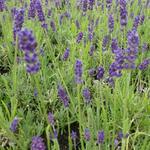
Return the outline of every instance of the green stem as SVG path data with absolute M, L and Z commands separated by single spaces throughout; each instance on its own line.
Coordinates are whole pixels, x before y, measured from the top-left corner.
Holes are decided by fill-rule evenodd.
M 68 135 L 69 133 L 68 138 L 69 146 L 69 150 L 73 149 L 72 148 L 71 137 L 70 128 L 70 124 L 69 120 L 70 122 L 69 115 L 69 110 L 67 110 L 67 114 L 68 126 Z
M 79 113 L 78 111 L 79 126 L 80 139 L 81 145 L 81 149 L 84 150 L 84 146 L 82 138 L 82 128 L 81 124 L 82 126 L 82 121 L 81 110 L 81 106 L 80 93 L 80 86 L 78 83 L 77 87 L 77 91 L 78 105 L 78 109 Z

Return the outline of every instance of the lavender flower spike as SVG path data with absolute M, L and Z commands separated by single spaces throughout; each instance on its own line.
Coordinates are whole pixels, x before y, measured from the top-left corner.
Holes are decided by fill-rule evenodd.
M 81 39 L 82 41 L 83 36 L 83 32 L 80 32 L 77 37 L 76 42 L 79 43 L 80 43 Z
M 63 55 L 63 59 L 65 62 L 68 58 L 70 53 L 70 49 L 68 48 L 66 48 L 66 50 Z
M 36 13 L 35 2 L 37 1 L 33 0 L 30 0 L 30 4 L 28 12 L 28 18 L 30 19 L 31 18 L 35 18 Z
M 3 12 L 5 8 L 5 0 L 0 0 L 0 12 Z
M 83 83 L 82 82 L 82 62 L 80 60 L 76 60 L 75 69 L 75 80 L 77 84 Z
M 24 56 L 25 56 L 24 58 L 26 62 L 27 66 L 26 64 L 26 69 L 28 73 L 32 73 L 30 74 L 36 73 L 38 72 L 40 68 L 40 64 L 37 53 L 36 52 L 37 43 L 33 35 L 32 31 L 31 31 L 27 29 L 23 29 L 19 32 L 18 36 L 19 48 L 24 51 Z
M 97 144 L 102 144 L 104 141 L 104 131 L 99 131 L 97 137 Z
M 17 130 L 18 125 L 19 121 L 17 117 L 15 117 L 10 126 L 10 130 L 15 133 Z
M 39 136 L 35 136 L 32 138 L 31 149 L 32 150 L 46 150 L 46 147 L 43 139 Z
M 103 78 L 104 74 L 104 71 L 105 73 L 103 66 L 102 68 L 101 66 L 97 68 L 97 70 L 96 79 L 99 80 Z
M 114 20 L 113 15 L 109 15 L 108 20 L 108 26 L 110 34 L 112 31 L 113 33 L 114 27 Z
M 88 88 L 84 88 L 83 91 L 83 96 L 85 100 L 85 101 L 87 104 L 90 103 L 91 99 L 91 94 Z
M 141 70 L 145 70 L 148 66 L 149 64 L 150 66 L 150 59 L 145 59 L 139 66 L 140 71 Z
M 44 11 L 43 13 L 42 5 L 40 0 L 36 0 L 35 7 L 37 12 L 38 18 L 40 22 L 44 22 L 45 20 Z
M 68 107 L 69 107 L 69 98 L 66 92 L 62 86 L 60 84 L 58 87 L 58 95 L 59 99 L 63 102 L 65 108 Z
M 84 132 L 84 137 L 86 141 L 90 141 L 91 136 L 90 133 L 89 129 L 87 127 Z
M 14 40 L 16 40 L 16 37 L 18 33 L 21 29 L 23 25 L 24 21 L 24 9 L 19 9 L 17 10 L 16 8 L 14 16 L 14 21 L 13 30 Z
M 50 111 L 48 115 L 48 120 L 51 125 L 54 126 L 55 122 L 54 120 L 54 116 Z

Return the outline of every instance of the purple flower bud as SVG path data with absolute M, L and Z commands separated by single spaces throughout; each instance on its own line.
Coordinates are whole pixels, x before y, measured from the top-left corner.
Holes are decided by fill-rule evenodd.
M 38 92 L 36 88 L 34 90 L 34 97 L 37 97 L 38 96 Z
M 44 13 L 42 7 L 41 1 L 40 0 L 36 0 L 35 7 L 37 12 L 38 18 L 40 22 L 45 22 L 45 18 Z
M 114 143 L 115 147 L 117 147 L 119 143 L 120 142 L 116 139 L 115 138 Z
M 140 23 L 140 16 L 136 16 L 134 20 L 133 26 L 136 30 L 137 28 Z
M 118 44 L 117 39 L 112 39 L 111 47 L 112 49 L 112 53 L 116 53 L 118 50 Z
M 99 131 L 97 137 L 97 144 L 102 144 L 104 141 L 104 131 Z
M 77 137 L 77 133 L 74 131 L 72 131 L 71 134 L 71 139 L 75 141 Z
M 18 33 L 21 29 L 23 25 L 24 21 L 24 9 L 17 9 L 19 10 L 16 9 L 14 13 L 15 13 L 14 16 L 14 26 L 13 24 L 14 27 L 13 28 L 14 40 L 16 40 L 16 37 Z
M 52 32 L 56 32 L 56 28 L 55 23 L 52 19 L 50 23 L 51 29 L 54 31 Z
M 91 101 L 91 94 L 88 88 L 84 88 L 83 91 L 83 96 L 85 100 L 85 101 L 88 105 Z
M 50 111 L 48 115 L 48 120 L 51 125 L 54 126 L 55 122 L 54 120 L 54 116 Z
M 33 35 L 32 31 L 25 28 L 24 28 L 19 32 L 18 36 L 19 48 L 24 51 L 34 52 L 37 46 L 37 43 Z
M 82 8 L 83 12 L 86 12 L 87 10 L 88 4 L 88 0 L 82 0 Z
M 59 23 L 61 26 L 64 16 L 64 14 L 61 14 L 59 18 Z
M 46 147 L 44 141 L 41 137 L 37 136 L 35 136 L 32 138 L 31 149 L 32 150 L 46 150 Z
M 80 32 L 77 37 L 76 42 L 79 43 L 80 43 L 83 37 L 83 32 Z
M 100 66 L 100 67 L 97 68 L 96 79 L 99 80 L 103 78 L 104 74 L 104 68 Z
M 58 96 L 60 100 L 61 100 L 64 105 L 64 107 L 69 107 L 69 98 L 66 92 L 62 86 L 60 84 L 58 87 Z
M 95 0 L 88 0 L 88 8 L 89 10 L 93 10 L 93 5 L 94 7 Z
M 82 62 L 80 60 L 76 60 L 75 69 L 75 80 L 77 84 L 83 83 L 82 82 Z
M 48 16 L 49 18 L 52 14 L 52 13 L 51 9 L 48 9 Z
M 139 37 L 137 31 L 134 29 L 128 32 L 128 46 L 130 51 L 130 55 L 134 54 L 135 56 L 137 54 L 139 43 Z
M 148 47 L 148 46 L 145 42 L 142 47 L 142 52 L 143 52 L 147 51 Z
M 112 31 L 113 33 L 114 27 L 114 20 L 113 15 L 109 15 L 108 20 L 108 26 L 110 34 Z
M 143 25 L 145 18 L 145 16 L 143 14 L 140 18 L 140 25 Z
M 36 14 L 36 10 L 35 5 L 36 1 L 34 0 L 30 0 L 30 6 L 28 12 L 28 18 L 30 19 L 31 18 L 35 18 Z
M 55 6 L 56 8 L 60 8 L 61 6 L 61 1 L 59 0 L 55 0 Z
M 121 27 L 123 27 L 127 25 L 127 18 L 128 20 L 127 15 L 127 8 L 126 10 L 127 1 L 125 0 L 120 0 L 120 21 Z
M 27 64 L 26 67 L 27 72 L 33 74 L 33 73 L 37 73 L 39 71 L 40 67 L 40 63 L 37 55 L 35 49 L 36 51 L 37 43 L 32 33 L 33 32 L 27 29 L 22 29 L 18 34 L 18 40 L 19 48 L 24 51 L 25 55 L 23 56 L 25 56 L 25 60 Z
M 109 36 L 107 35 L 105 36 L 104 36 L 102 44 L 102 50 L 105 51 L 108 43 L 109 41 Z
M 68 58 L 70 53 L 70 49 L 68 48 L 67 47 L 65 53 L 64 51 L 63 59 L 65 62 Z
M 122 140 L 123 136 L 123 134 L 124 133 L 120 132 L 118 134 L 118 139 L 121 140 Z
M 89 71 L 89 75 L 92 77 L 94 77 L 96 74 L 96 69 L 95 68 L 91 68 Z
M 93 45 L 91 45 L 89 53 L 90 57 L 91 55 L 92 57 L 95 50 L 95 46 Z
M 112 0 L 106 0 L 106 6 L 109 10 L 111 8 L 112 4 Z
M 17 130 L 19 122 L 19 119 L 16 117 L 15 117 L 10 126 L 10 130 L 15 133 Z
M 91 136 L 90 133 L 89 129 L 87 127 L 84 132 L 84 137 L 86 141 L 90 141 Z
M 75 23 L 78 30 L 80 29 L 80 24 L 78 20 L 76 20 Z
M 0 12 L 3 12 L 5 8 L 5 0 L 0 0 Z
M 145 59 L 139 66 L 140 71 L 141 70 L 145 70 L 150 64 L 150 59 Z

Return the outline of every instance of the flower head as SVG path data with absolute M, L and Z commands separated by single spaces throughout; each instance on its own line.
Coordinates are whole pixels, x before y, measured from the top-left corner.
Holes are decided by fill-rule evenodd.
M 18 125 L 19 123 L 19 119 L 16 117 L 15 117 L 10 126 L 10 130 L 15 133 L 17 130 Z
M 69 105 L 69 98 L 66 92 L 62 86 L 60 84 L 58 87 L 58 95 L 59 99 L 63 102 L 64 106 L 64 107 L 68 107 Z
M 97 137 L 97 144 L 102 144 L 104 141 L 104 131 L 99 131 Z
M 76 60 L 75 69 L 75 80 L 77 84 L 83 83 L 82 82 L 82 62 L 80 60 Z
M 86 103 L 90 103 L 91 99 L 91 94 L 88 88 L 84 88 L 83 91 L 83 96 L 85 100 Z
M 43 138 L 42 138 L 39 136 L 35 136 L 32 138 L 31 149 L 32 150 L 46 150 L 46 148 Z

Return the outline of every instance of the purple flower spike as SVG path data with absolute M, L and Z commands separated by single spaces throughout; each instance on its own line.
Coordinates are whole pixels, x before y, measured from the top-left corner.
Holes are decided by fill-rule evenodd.
M 37 12 L 38 18 L 40 22 L 45 22 L 45 18 L 44 13 L 42 7 L 41 1 L 40 0 L 36 0 L 35 7 Z
M 15 133 L 17 130 L 19 122 L 19 119 L 16 117 L 15 117 L 10 126 L 10 130 Z
M 82 62 L 80 60 L 76 60 L 75 69 L 75 80 L 77 84 L 83 83 L 82 82 Z
M 79 43 L 80 43 L 83 37 L 83 32 L 80 32 L 77 37 L 76 42 Z
M 26 67 L 27 72 L 33 74 L 38 72 L 40 68 L 40 64 L 37 53 L 36 52 L 37 43 L 32 33 L 33 32 L 27 29 L 22 29 L 18 34 L 18 36 L 19 48 L 24 51 L 24 56 L 25 56 L 24 58 L 27 64 Z
M 94 77 L 96 74 L 96 69 L 95 68 L 91 68 L 90 70 L 89 68 L 89 73 L 90 77 Z
M 112 39 L 111 47 L 112 51 L 112 53 L 116 53 L 118 50 L 118 44 L 117 39 Z
M 100 66 L 100 67 L 97 68 L 97 72 L 96 79 L 99 80 L 103 78 L 104 74 L 104 68 Z
M 136 16 L 134 20 L 133 27 L 133 28 L 137 29 L 140 23 L 140 16 Z
M 87 11 L 88 4 L 88 0 L 82 0 L 82 11 L 85 12 Z
M 51 20 L 50 25 L 53 32 L 56 32 L 56 28 L 54 20 Z
M 114 20 L 113 15 L 109 15 L 108 20 L 108 26 L 110 34 L 112 31 L 113 33 L 114 27 Z
M 32 150 L 46 150 L 46 148 L 43 138 L 42 138 L 39 136 L 35 136 L 32 138 L 31 149 Z
M 90 133 L 89 129 L 87 127 L 84 132 L 84 137 L 86 141 L 90 141 L 91 136 Z
M 128 16 L 126 7 L 127 3 L 127 1 L 125 0 L 120 0 L 120 23 L 121 27 L 125 27 L 127 24 Z
M 63 59 L 65 62 L 68 58 L 70 53 L 70 49 L 68 48 L 66 48 L 66 50 L 63 55 Z
M 140 18 L 140 25 L 143 25 L 145 18 L 145 16 L 143 14 Z
M 105 51 L 108 43 L 109 41 L 109 36 L 107 35 L 105 36 L 104 36 L 102 44 L 102 50 Z
M 106 0 L 106 6 L 109 10 L 111 8 L 112 4 L 112 0 Z
M 50 111 L 48 115 L 48 120 L 51 125 L 54 126 L 55 122 L 54 120 L 54 116 Z
M 14 27 L 13 28 L 14 40 L 16 40 L 17 35 L 20 30 L 21 32 L 22 25 L 23 27 L 24 19 L 24 9 L 18 9 L 17 11 L 17 8 L 14 12 L 14 26 L 13 24 Z
M 74 142 L 75 141 L 77 137 L 77 133 L 74 131 L 73 130 L 71 134 L 71 138 Z
M 3 12 L 5 8 L 5 0 L 0 0 L 0 12 Z
M 95 0 L 88 0 L 88 8 L 89 10 L 93 10 L 93 5 L 94 7 Z
M 141 70 L 145 70 L 148 66 L 149 64 L 150 66 L 150 59 L 145 59 L 139 66 L 140 71 Z
M 80 24 L 78 20 L 76 20 L 75 23 L 78 30 L 80 29 Z
M 137 31 L 134 29 L 128 32 L 128 49 L 126 50 L 127 54 L 127 60 L 131 62 L 132 64 L 136 58 L 138 51 L 139 41 L 139 37 Z
M 89 53 L 90 57 L 91 55 L 92 57 L 95 50 L 95 46 L 93 45 L 91 45 Z
M 83 96 L 85 100 L 85 101 L 88 105 L 91 101 L 91 94 L 88 88 L 84 88 L 83 91 Z
M 69 107 L 69 98 L 66 92 L 62 86 L 60 84 L 58 87 L 58 96 L 59 98 L 62 102 L 63 103 L 65 108 L 68 107 Z
M 30 19 L 31 18 L 35 18 L 36 14 L 36 10 L 35 6 L 36 0 L 30 0 L 30 4 L 28 12 L 28 18 Z
M 104 141 L 104 131 L 99 131 L 97 137 L 97 144 L 102 144 Z

